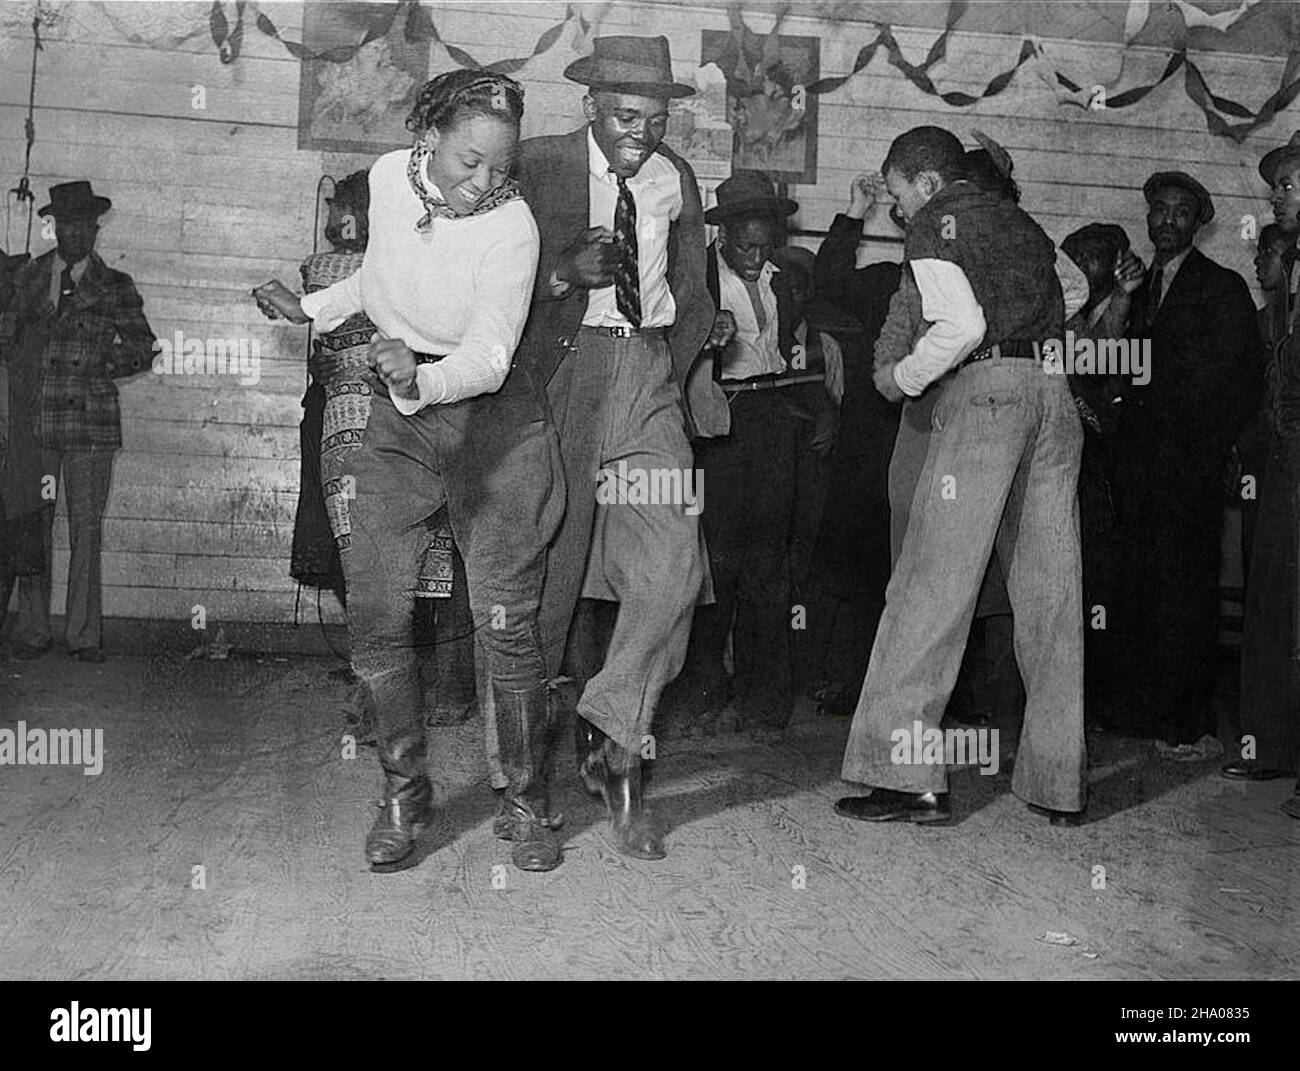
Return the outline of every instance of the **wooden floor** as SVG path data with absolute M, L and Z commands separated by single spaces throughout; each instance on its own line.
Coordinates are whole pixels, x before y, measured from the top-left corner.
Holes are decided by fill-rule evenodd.
M 361 857 L 378 781 L 373 750 L 344 760 L 339 743 L 343 691 L 324 660 L 119 658 L 96 668 L 53 653 L 36 663 L 0 662 L 0 727 L 103 728 L 105 769 L 95 778 L 74 767 L 0 766 L 0 976 L 7 978 L 1107 978 L 1300 977 L 1300 823 L 1278 811 L 1291 784 L 1237 785 L 1219 779 L 1216 764 L 1177 766 L 1157 761 L 1144 743 L 1108 737 L 1091 740 L 1093 819 L 1080 829 L 1053 829 L 1009 793 L 1011 734 L 1004 732 L 1002 769 L 995 778 L 964 770 L 952 779 L 958 824 L 944 829 L 863 825 L 832 813 L 847 722 L 803 715 L 784 745 L 765 748 L 739 735 L 702 742 L 660 740 L 650 797 L 669 830 L 666 861 L 630 861 L 612 852 L 603 834 L 602 808 L 575 791 L 567 745 L 560 774 L 568 847 L 564 866 L 545 876 L 520 874 L 489 830 L 494 800 L 482 780 L 478 723 L 432 731 L 431 760 L 440 807 L 438 828 L 419 867 L 375 876 Z M 206 889 L 192 888 L 195 866 L 203 866 Z M 1070 935 L 1074 945 L 1044 942 L 1048 933 Z

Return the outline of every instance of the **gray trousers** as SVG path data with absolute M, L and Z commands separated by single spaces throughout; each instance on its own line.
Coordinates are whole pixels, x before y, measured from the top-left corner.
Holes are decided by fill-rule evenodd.
M 886 593 L 886 603 L 844 756 L 843 779 L 907 792 L 946 791 L 948 771 L 942 763 L 893 762 L 897 730 L 937 729 L 956 679 L 986 567 L 995 550 L 1003 562 L 1015 621 L 1015 651 L 1027 689 L 1027 708 L 1011 787 L 1025 801 L 1058 810 L 1081 811 L 1087 798 L 1083 708 L 1083 625 L 1077 488 L 1083 433 L 1065 377 L 1046 375 L 1037 361 L 993 358 L 964 368 L 947 384 L 934 409 L 930 445 L 914 497 L 901 553 Z
M 70 553 L 65 621 L 66 646 L 70 652 L 102 646 L 101 548 L 103 518 L 110 488 L 115 449 L 64 451 L 42 450 L 43 471 L 55 478 L 57 491 L 65 497 L 68 511 Z M 52 643 L 50 608 L 52 589 L 52 534 L 54 514 L 53 508 L 42 511 L 45 570 L 41 574 L 18 577 L 18 611 L 11 640 L 16 644 L 44 648 Z
M 604 667 L 587 681 L 576 711 L 624 748 L 640 751 L 664 687 L 679 673 L 684 662 L 694 608 L 703 580 L 698 515 L 687 512 L 685 504 L 627 502 L 627 484 L 640 472 L 676 470 L 684 482 L 694 463 L 668 344 L 657 334 L 618 339 L 584 327 L 546 388 L 561 445 L 568 491 L 565 518 L 549 556 L 542 615 L 549 673 L 558 675 L 578 596 L 620 603 Z M 597 504 L 602 470 L 615 492 L 616 501 Z M 630 480 L 619 479 L 620 461 Z

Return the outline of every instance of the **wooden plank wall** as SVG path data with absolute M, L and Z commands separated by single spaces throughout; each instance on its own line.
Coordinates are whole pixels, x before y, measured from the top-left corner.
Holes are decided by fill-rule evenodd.
M 304 384 L 304 330 L 268 324 L 248 297 L 248 289 L 274 275 L 296 286 L 298 262 L 311 248 L 316 181 L 325 172 L 340 176 L 369 162 L 366 157 L 297 150 L 299 62 L 249 24 L 238 61 L 222 66 L 206 33 L 168 50 L 124 40 L 93 3 L 68 4 L 69 18 L 40 56 L 33 181 L 41 200 L 50 183 L 85 177 L 115 201 L 98 245 L 106 261 L 134 275 L 157 334 L 251 339 L 261 346 L 261 378 L 255 386 L 214 378 L 143 376 L 122 387 L 125 447 L 118 457 L 104 538 L 105 612 L 111 616 L 184 619 L 201 603 L 212 620 L 291 621 L 295 601 L 288 560 L 297 482 L 299 404 Z M 1218 219 L 1203 235 L 1202 248 L 1252 281 L 1252 246 L 1240 236 L 1243 217 L 1269 218 L 1255 161 L 1300 123 L 1295 108 L 1240 146 L 1210 135 L 1177 77 L 1128 110 L 1088 112 L 1060 105 L 1041 75 L 1026 67 L 1002 95 L 968 108 L 952 108 L 912 87 L 880 54 L 854 79 L 821 102 L 818 185 L 790 187 L 801 207 L 796 226 L 823 230 L 843 203 L 853 174 L 878 167 L 890 139 L 913 125 L 936 122 L 964 137 L 977 127 L 1001 141 L 1014 156 L 1026 206 L 1056 239 L 1092 219 L 1124 224 L 1140 253 L 1147 253 L 1141 183 L 1151 171 L 1178 168 L 1196 173 L 1217 199 Z M 563 3 L 428 4 L 442 38 L 484 62 L 528 54 L 541 34 L 565 15 Z M 701 29 L 726 29 L 726 12 L 718 6 L 589 5 L 604 33 L 667 34 L 679 77 L 690 81 L 699 62 Z M 0 4 L 0 183 L 11 188 L 21 170 L 31 37 L 13 29 L 14 2 Z M 575 54 L 569 32 L 521 72 L 528 91 L 525 135 L 560 132 L 579 124 L 581 91 L 561 76 Z M 1154 80 L 1168 53 L 1047 39 L 1044 45 L 1074 82 L 1129 85 Z M 949 44 L 949 63 L 933 72 L 940 88 L 979 93 L 993 73 L 1014 63 L 1020 38 L 958 32 Z M 1277 86 L 1282 60 L 1217 53 L 1197 58 L 1215 93 L 1256 105 Z M 859 48 L 875 36 L 870 24 L 788 19 L 783 32 L 822 37 L 822 76 L 848 73 Z M 289 40 L 300 40 L 301 5 L 259 4 Z M 907 57 L 919 61 L 938 31 L 896 27 Z M 58 521 L 55 612 L 61 612 L 67 537 Z M 898 259 L 898 245 L 865 243 L 861 259 Z M 24 216 L 12 213 L 4 244 L 21 250 Z M 770 28 L 772 17 L 757 8 L 745 18 L 756 32 Z M 893 234 L 884 211 L 876 210 L 868 232 Z M 432 71 L 452 66 L 441 46 L 432 47 Z M 195 85 L 206 89 L 206 109 L 193 108 Z M 50 248 L 36 227 L 32 252 Z M 329 597 L 325 619 L 341 620 Z

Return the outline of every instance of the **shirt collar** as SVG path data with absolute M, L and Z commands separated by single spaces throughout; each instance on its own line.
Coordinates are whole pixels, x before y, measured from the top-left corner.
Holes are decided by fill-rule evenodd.
M 1168 284 L 1176 274 L 1194 247 L 1190 245 L 1180 253 L 1169 259 L 1162 267 L 1162 279 L 1167 287 Z
M 608 160 L 596 141 L 589 125 L 587 131 L 588 156 L 589 170 L 591 175 L 602 181 L 608 181 L 613 177 L 609 167 Z

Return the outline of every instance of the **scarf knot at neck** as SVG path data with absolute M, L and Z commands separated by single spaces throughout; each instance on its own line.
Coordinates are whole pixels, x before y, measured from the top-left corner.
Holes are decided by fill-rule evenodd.
M 419 143 L 412 150 L 408 164 L 407 173 L 411 186 L 425 208 L 425 213 L 416 224 L 416 230 L 421 233 L 429 233 L 435 218 L 455 219 L 460 217 L 451 207 L 438 189 L 427 180 L 427 164 L 433 153 L 427 144 Z M 472 216 L 482 215 L 521 196 L 519 188 L 514 179 L 510 179 L 484 196 L 467 215 Z

